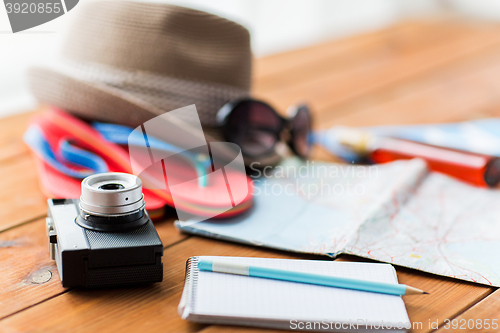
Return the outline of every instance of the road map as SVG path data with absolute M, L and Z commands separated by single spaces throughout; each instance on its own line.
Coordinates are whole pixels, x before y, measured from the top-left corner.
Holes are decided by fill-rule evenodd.
M 274 170 L 272 177 L 261 177 L 254 182 L 255 197 L 254 207 L 244 215 L 229 219 L 220 220 L 214 219 L 196 223 L 177 221 L 176 226 L 183 232 L 290 251 L 326 255 L 333 257 L 343 253 L 355 255 L 446 276 L 487 285 L 500 286 L 500 191 L 474 187 L 439 173 L 429 172 L 423 160 L 400 161 L 374 166 L 357 166 L 341 164 L 310 162 L 301 162 L 297 159 L 288 159 Z

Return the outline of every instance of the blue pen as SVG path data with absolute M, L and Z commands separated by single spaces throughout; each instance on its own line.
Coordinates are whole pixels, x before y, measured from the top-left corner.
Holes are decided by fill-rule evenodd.
M 394 284 L 354 279 L 339 277 L 320 275 L 308 273 L 260 267 L 231 263 L 203 259 L 199 259 L 198 266 L 199 270 L 256 277 L 295 282 L 333 287 L 357 290 L 388 294 L 397 295 L 428 294 L 422 290 L 401 284 Z

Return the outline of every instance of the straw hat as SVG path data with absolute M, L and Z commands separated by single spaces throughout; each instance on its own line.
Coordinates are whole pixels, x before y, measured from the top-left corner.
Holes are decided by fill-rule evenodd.
M 249 95 L 251 75 L 251 53 L 249 32 L 242 26 L 226 19 L 204 12 L 172 5 L 118 1 L 101 1 L 90 3 L 79 9 L 79 14 L 62 48 L 61 61 L 56 65 L 48 67 L 31 67 L 28 72 L 28 79 L 31 90 L 40 102 L 61 108 L 82 118 L 127 125 L 135 127 L 156 116 L 187 105 L 195 104 L 204 130 L 214 133 L 216 112 L 228 101 Z M 191 119 L 186 117 L 175 122 L 189 130 Z

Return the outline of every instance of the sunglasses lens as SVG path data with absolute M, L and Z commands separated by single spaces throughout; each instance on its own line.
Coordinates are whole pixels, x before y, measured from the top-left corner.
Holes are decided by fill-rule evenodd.
M 292 138 L 292 145 L 295 151 L 299 156 L 304 157 L 308 156 L 312 145 L 311 142 L 311 138 L 312 124 L 310 112 L 307 106 L 299 106 L 299 107 L 295 116 L 292 120 L 292 132 L 291 130 Z
M 272 150 L 279 138 L 279 133 L 282 123 L 280 118 L 271 107 L 264 103 L 256 101 L 243 101 L 234 108 L 229 117 L 225 132 L 226 139 L 239 145 L 244 155 L 251 156 L 257 156 L 265 154 Z

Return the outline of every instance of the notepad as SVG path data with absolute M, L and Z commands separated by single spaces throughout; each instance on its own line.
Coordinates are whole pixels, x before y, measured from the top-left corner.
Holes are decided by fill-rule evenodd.
M 397 283 L 396 271 L 390 264 L 341 262 L 318 260 L 299 260 L 233 257 L 206 257 L 191 257 L 187 263 L 185 285 L 179 307 L 179 312 L 183 319 L 203 323 L 251 326 L 297 330 L 330 331 L 399 331 L 403 332 L 411 326 L 402 298 L 398 296 L 299 283 L 246 276 L 242 276 L 198 270 L 197 265 L 199 258 L 311 273 L 390 283 Z

